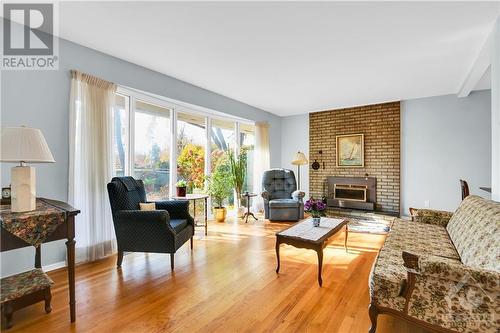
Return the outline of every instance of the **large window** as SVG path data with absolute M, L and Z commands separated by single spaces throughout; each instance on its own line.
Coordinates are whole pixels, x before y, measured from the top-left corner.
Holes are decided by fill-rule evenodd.
M 253 188 L 253 171 L 254 161 L 255 139 L 255 128 L 253 125 L 245 124 L 240 124 L 240 137 L 239 135 L 240 143 L 240 158 L 245 160 L 246 167 L 246 171 L 245 184 L 242 190 L 252 192 Z
M 203 192 L 205 187 L 205 176 L 220 165 L 228 166 L 228 152 L 238 153 L 247 163 L 247 172 L 244 190 L 252 191 L 253 176 L 254 126 L 247 122 L 242 122 L 229 117 L 225 119 L 219 115 L 215 117 L 210 113 L 198 110 L 192 111 L 184 106 L 181 107 L 170 101 L 120 87 L 113 113 L 113 162 L 114 174 L 118 176 L 129 175 L 144 182 L 148 201 L 165 200 L 175 194 L 174 182 L 184 179 L 188 184 L 188 193 L 196 193 Z M 226 207 L 231 208 L 234 204 L 234 195 L 226 199 Z
M 213 119 L 211 126 L 211 154 L 210 158 L 212 171 L 219 167 L 228 167 L 228 155 L 230 151 L 234 153 L 236 144 L 235 135 L 235 122 L 217 119 Z M 227 198 L 226 203 L 231 209 L 234 205 L 234 195 L 232 195 Z
M 170 110 L 159 106 L 141 101 L 137 101 L 134 116 L 134 178 L 143 180 L 148 200 L 164 200 L 168 198 L 169 194 L 170 146 L 171 135 L 170 128 Z
M 177 180 L 186 180 L 188 187 L 188 193 L 192 193 L 198 191 L 204 190 L 205 176 L 206 133 L 206 117 L 184 113 L 177 113 Z
M 129 144 L 128 143 L 128 128 L 129 124 L 128 120 L 129 110 L 129 97 L 117 94 L 115 100 L 115 106 L 113 116 L 113 166 L 114 174 L 118 176 L 124 176 L 127 172 Z

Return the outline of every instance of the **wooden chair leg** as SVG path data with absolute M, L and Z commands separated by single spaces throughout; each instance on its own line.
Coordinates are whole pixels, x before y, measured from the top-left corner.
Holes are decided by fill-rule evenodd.
M 193 250 L 193 237 L 191 237 L 190 240 L 190 249 Z
M 2 308 L 4 315 L 6 319 L 6 328 L 8 329 L 12 327 L 13 325 L 13 320 L 12 322 L 13 316 L 13 307 L 11 302 L 6 302 L 3 306 Z
M 51 304 L 51 300 L 52 296 L 51 297 L 51 292 L 50 288 L 47 288 L 45 292 L 44 298 L 45 302 L 45 309 L 46 313 L 50 313 L 52 310 Z
M 171 269 L 173 272 L 174 268 L 174 253 L 171 253 L 170 256 Z
M 121 267 L 123 259 L 123 251 L 118 251 L 117 258 L 117 267 Z
M 369 306 L 369 315 L 371 322 L 371 326 L 369 330 L 369 333 L 374 333 L 376 332 L 377 322 L 378 311 L 375 305 L 371 304 Z

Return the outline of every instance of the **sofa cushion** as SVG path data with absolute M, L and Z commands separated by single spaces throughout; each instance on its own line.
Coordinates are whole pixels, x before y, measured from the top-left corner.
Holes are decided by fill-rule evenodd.
M 496 271 L 500 271 L 500 239 L 500 203 L 484 199 L 478 196 L 469 196 L 463 200 L 456 212 L 454 213 L 447 226 L 447 230 L 453 243 L 457 250 L 463 263 L 472 267 L 486 269 Z
M 169 221 L 172 228 L 173 228 L 176 233 L 180 233 L 187 225 L 188 223 L 186 219 L 173 219 Z
M 275 199 L 269 201 L 269 206 L 273 208 L 297 208 L 300 206 L 300 202 L 294 199 Z
M 422 223 L 403 220 L 396 218 L 391 227 L 391 232 L 386 239 L 385 246 L 395 250 L 406 251 L 417 254 L 421 254 L 435 255 L 455 259 L 460 259 L 458 254 L 448 235 L 446 228 L 441 225 Z

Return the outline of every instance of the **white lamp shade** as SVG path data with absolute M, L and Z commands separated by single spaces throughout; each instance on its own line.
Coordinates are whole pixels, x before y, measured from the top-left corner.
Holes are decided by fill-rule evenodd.
M 291 163 L 294 165 L 304 165 L 308 164 L 308 161 L 306 157 L 303 153 L 299 151 L 299 152 L 296 153 L 294 158 Z
M 41 163 L 54 163 L 55 161 L 52 154 L 42 133 L 39 129 L 24 127 L 10 127 L 2 129 L 1 138 L 0 162 L 18 162 Z

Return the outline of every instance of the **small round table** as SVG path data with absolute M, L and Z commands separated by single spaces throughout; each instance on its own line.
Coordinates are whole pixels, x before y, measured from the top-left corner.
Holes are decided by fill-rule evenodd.
M 182 200 L 193 201 L 193 210 L 195 221 L 195 227 L 204 227 L 205 231 L 205 236 L 207 235 L 208 217 L 208 208 L 207 201 L 209 196 L 205 194 L 187 194 L 186 196 L 182 197 L 176 196 L 172 196 L 171 199 L 176 200 Z M 196 200 L 204 200 L 204 224 L 199 224 L 197 220 L 196 219 Z
M 247 208 L 247 213 L 246 211 L 242 218 L 244 218 L 246 224 L 248 221 L 248 217 L 251 216 L 256 220 L 258 220 L 255 216 L 250 210 L 250 199 L 251 197 L 255 197 L 258 195 L 254 193 L 253 193 L 246 192 L 242 193 L 242 196 L 246 198 Z

